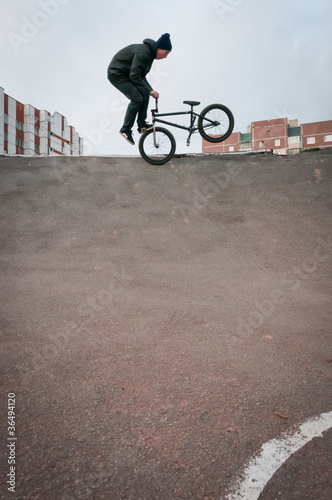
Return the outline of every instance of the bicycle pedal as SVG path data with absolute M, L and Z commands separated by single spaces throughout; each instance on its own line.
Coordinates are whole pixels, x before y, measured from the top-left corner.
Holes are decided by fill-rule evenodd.
M 148 131 L 153 129 L 154 126 L 151 124 L 152 125 L 148 125 L 145 127 L 138 127 L 137 130 L 140 134 L 142 134 Z

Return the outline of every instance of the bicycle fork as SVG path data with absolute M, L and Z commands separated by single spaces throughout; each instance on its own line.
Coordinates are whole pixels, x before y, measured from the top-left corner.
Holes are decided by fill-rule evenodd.
M 158 98 L 155 99 L 156 108 L 151 110 L 153 119 L 152 121 L 153 123 L 153 140 L 154 146 L 155 148 L 159 148 L 159 144 L 157 144 L 156 138 L 155 121 L 155 114 L 158 113 Z
M 156 134 L 155 125 L 153 128 L 153 137 L 154 147 L 158 149 L 159 147 L 159 145 L 156 140 Z

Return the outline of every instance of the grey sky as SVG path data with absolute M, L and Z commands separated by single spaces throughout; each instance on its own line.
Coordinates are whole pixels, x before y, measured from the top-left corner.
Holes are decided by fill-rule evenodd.
M 118 133 L 127 103 L 106 78 L 107 67 L 114 53 L 125 45 L 139 43 L 146 37 L 156 39 L 165 32 L 171 33 L 173 50 L 168 59 L 155 62 L 148 80 L 160 94 L 160 111 L 175 111 L 186 108 L 181 102 L 187 98 L 201 101 L 201 109 L 212 102 L 220 102 L 230 107 L 235 117 L 235 130 L 244 132 L 251 121 L 281 117 L 298 118 L 301 123 L 332 119 L 332 34 L 331 30 L 332 2 L 328 0 L 170 0 L 29 0 L 1 0 L 0 84 L 8 94 L 20 101 L 51 112 L 58 111 L 66 116 L 68 120 L 85 139 L 86 152 L 92 154 L 137 154 L 138 149 L 127 144 Z M 201 151 L 201 138 L 197 136 L 188 149 L 184 144 L 185 132 L 172 129 L 177 139 L 177 151 L 193 152 Z

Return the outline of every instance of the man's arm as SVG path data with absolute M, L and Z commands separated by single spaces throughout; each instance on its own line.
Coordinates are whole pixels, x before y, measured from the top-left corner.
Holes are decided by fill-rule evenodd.
M 144 96 L 149 95 L 153 90 L 149 83 L 147 81 L 144 74 L 145 68 L 148 62 L 144 57 L 135 55 L 133 59 L 130 71 L 130 79 L 132 82 Z

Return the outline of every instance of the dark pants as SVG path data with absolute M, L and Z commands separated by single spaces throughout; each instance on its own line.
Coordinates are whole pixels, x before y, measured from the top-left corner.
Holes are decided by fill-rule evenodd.
M 130 80 L 123 77 L 116 76 L 109 73 L 108 78 L 112 85 L 125 95 L 130 101 L 126 113 L 121 131 L 125 132 L 131 130 L 134 124 L 137 115 L 137 122 L 139 126 L 143 125 L 145 123 L 147 116 L 147 112 L 149 101 L 149 94 L 145 99 L 136 87 L 132 83 Z

